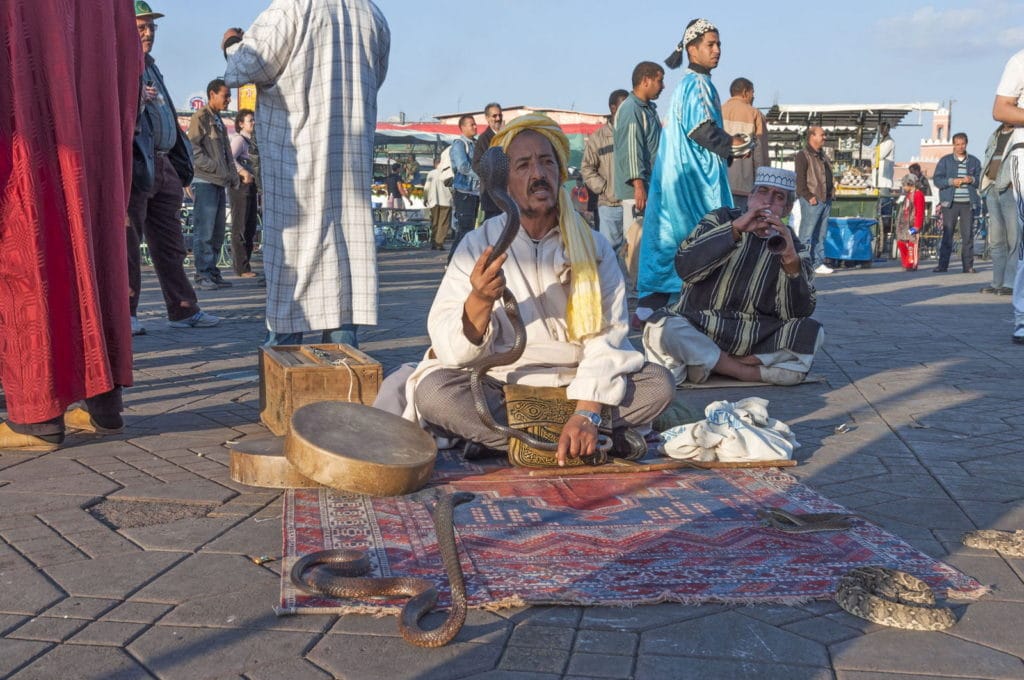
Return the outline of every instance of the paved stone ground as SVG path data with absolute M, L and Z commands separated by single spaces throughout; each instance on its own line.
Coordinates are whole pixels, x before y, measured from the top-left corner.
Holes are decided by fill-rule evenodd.
M 995 588 L 984 600 L 955 608 L 961 621 L 946 633 L 901 632 L 862 622 L 825 601 L 798 607 L 653 606 L 633 608 L 531 608 L 493 614 L 473 612 L 456 642 L 433 652 L 410 647 L 397 637 L 394 620 L 357 616 L 275 617 L 279 562 L 254 563 L 251 557 L 280 557 L 280 494 L 236 485 L 228 479 L 225 441 L 262 429 L 257 423 L 256 345 L 261 338 L 262 289 L 237 278 L 235 288 L 202 294 L 204 307 L 227 318 L 219 329 L 167 329 L 153 277 L 147 279 L 142 316 L 150 334 L 136 339 L 136 386 L 126 394 L 128 430 L 115 438 L 70 437 L 62 450 L 46 455 L 0 454 L 0 676 L 18 678 L 249 678 L 490 678 L 635 678 L 903 680 L 933 678 L 1024 678 L 1024 562 L 962 547 L 958 537 L 966 529 L 1024 527 L 1024 404 L 1021 387 L 1024 348 L 1012 345 L 1009 298 L 977 294 L 989 273 L 908 274 L 890 264 L 863 270 L 845 270 L 819 280 L 819 313 L 829 335 L 816 369 L 828 382 L 756 391 L 771 400 L 771 413 L 791 423 L 803 445 L 794 474 L 822 492 Z M 427 343 L 423 323 L 444 259 L 428 250 L 382 253 L 381 325 L 362 334 L 362 347 L 389 367 L 420 357 Z M 84 508 L 103 499 L 214 507 L 207 513 L 182 512 L 172 523 L 113 530 Z M 696 407 L 716 398 L 736 399 L 748 393 L 725 389 L 689 392 Z M 842 422 L 852 425 L 848 434 L 834 433 Z

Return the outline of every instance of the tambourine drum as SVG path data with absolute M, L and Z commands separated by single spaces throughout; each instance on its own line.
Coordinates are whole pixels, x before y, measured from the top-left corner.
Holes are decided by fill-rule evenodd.
M 245 485 L 270 488 L 305 488 L 322 486 L 318 483 L 300 474 L 284 455 L 285 437 L 270 435 L 248 436 L 231 445 L 230 458 L 230 476 L 232 480 Z
M 285 454 L 289 462 L 303 475 L 331 488 L 374 496 L 394 496 L 415 492 L 426 484 L 432 473 L 437 453 L 434 439 L 414 423 L 381 410 L 355 403 L 329 401 L 304 405 L 293 412 L 291 419 L 291 429 L 285 440 Z

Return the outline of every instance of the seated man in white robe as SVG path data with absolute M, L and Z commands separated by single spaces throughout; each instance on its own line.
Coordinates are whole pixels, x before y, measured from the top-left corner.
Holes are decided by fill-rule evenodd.
M 790 385 L 803 381 L 825 336 L 821 325 L 811 318 L 816 302 L 809 260 L 799 254 L 805 250 L 790 227 L 781 223 L 794 206 L 795 174 L 787 170 L 759 167 L 746 212 L 724 207 L 707 214 L 676 252 L 674 265 L 683 282 L 679 302 L 654 314 L 645 329 L 644 343 L 647 359 L 669 369 L 679 384 L 688 381 L 702 384 L 713 372 L 743 381 Z
M 435 435 L 465 439 L 464 455 L 469 458 L 507 450 L 508 438 L 484 425 L 475 411 L 467 367 L 484 355 L 509 351 L 514 339 L 513 327 L 500 300 L 506 285 L 517 299 L 526 332 L 526 348 L 519 361 L 492 369 L 483 380 L 489 409 L 497 424 L 507 424 L 502 383 L 563 387 L 577 409 L 561 430 L 556 457 L 561 465 L 569 458 L 586 457 L 595 454 L 603 406 L 611 407 L 612 456 L 633 457 L 641 437 L 624 435 L 628 427 L 641 434 L 669 403 L 675 391 L 668 371 L 648 363 L 629 343 L 625 284 L 613 250 L 605 238 L 582 223 L 561 183 L 565 181 L 569 147 L 567 138 L 553 121 L 539 113 L 517 118 L 495 136 L 492 145 L 504 147 L 509 159 L 508 192 L 521 211 L 521 226 L 508 250 L 489 266 L 484 266 L 507 221 L 503 213 L 465 236 L 446 271 L 427 320 L 434 358 L 422 362 L 406 388 L 416 412 Z

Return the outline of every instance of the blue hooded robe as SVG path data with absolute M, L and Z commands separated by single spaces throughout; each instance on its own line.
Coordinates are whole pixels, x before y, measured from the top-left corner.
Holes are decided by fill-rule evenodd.
M 733 206 L 725 159 L 690 139 L 688 135 L 709 120 L 721 129 L 723 125 L 719 96 L 709 76 L 689 69 L 672 96 L 668 117 L 663 126 L 659 148 L 653 167 L 643 226 L 637 287 L 640 297 L 654 293 L 676 294 L 680 291 L 682 283 L 674 268 L 674 255 L 679 246 L 707 213 L 717 208 Z

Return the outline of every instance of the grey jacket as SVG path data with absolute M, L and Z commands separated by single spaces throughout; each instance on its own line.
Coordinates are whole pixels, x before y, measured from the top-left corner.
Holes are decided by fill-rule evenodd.
M 605 124 L 594 132 L 588 139 L 585 146 L 581 167 L 581 173 L 587 188 L 599 195 L 598 204 L 604 206 L 620 206 L 621 202 L 616 195 L 614 179 L 614 131 L 611 124 Z
M 233 188 L 240 185 L 240 179 L 236 169 L 226 128 L 216 125 L 214 119 L 216 115 L 207 105 L 192 115 L 188 131 L 188 137 L 192 145 L 195 180 L 208 182 L 226 188 Z

